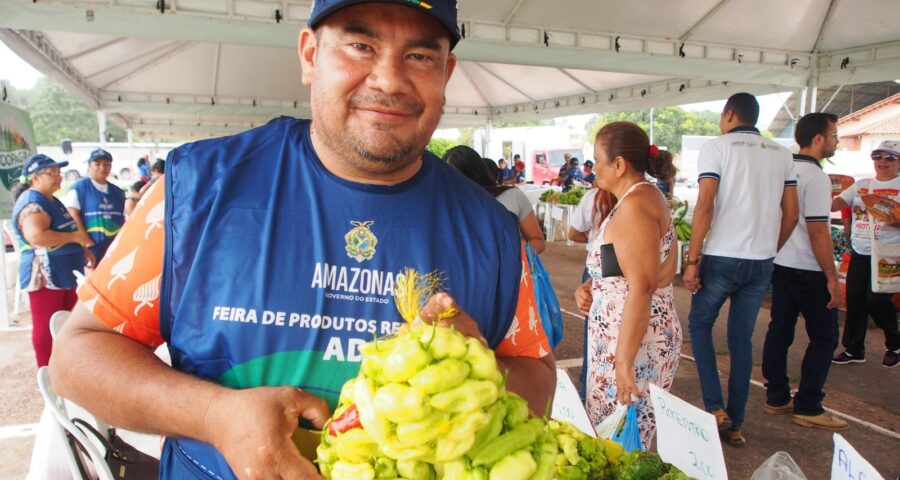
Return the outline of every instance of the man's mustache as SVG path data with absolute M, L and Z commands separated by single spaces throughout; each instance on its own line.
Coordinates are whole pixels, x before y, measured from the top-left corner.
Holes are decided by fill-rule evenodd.
M 387 95 L 376 94 L 353 97 L 350 102 L 350 106 L 354 108 L 377 108 L 408 115 L 416 115 L 421 114 L 424 110 L 424 104 L 416 101 L 410 100 L 402 96 L 393 96 Z

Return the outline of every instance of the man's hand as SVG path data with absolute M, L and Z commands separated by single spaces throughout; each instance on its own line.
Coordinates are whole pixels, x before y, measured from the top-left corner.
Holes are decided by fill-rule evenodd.
M 483 345 L 488 346 L 487 340 L 483 336 L 476 321 L 462 310 L 456 303 L 454 299 L 447 293 L 439 293 L 432 296 L 422 310 L 420 314 L 421 319 L 426 323 L 447 327 L 453 326 L 457 331 L 466 336 L 478 339 Z
M 586 315 L 589 314 L 593 300 L 591 287 L 592 281 L 588 280 L 577 288 L 574 295 L 577 307 L 581 313 Z
M 826 308 L 832 309 L 837 308 L 841 297 L 841 294 L 838 280 L 831 280 L 827 282 L 827 289 L 830 296 L 830 300 Z
M 221 452 L 239 479 L 317 479 L 321 478 L 312 463 L 301 455 L 291 439 L 291 435 L 298 427 L 299 417 L 308 420 L 317 428 L 322 428 L 330 415 L 330 410 L 324 400 L 293 387 L 261 387 L 242 390 L 230 390 L 220 393 L 210 402 L 204 422 L 205 438 Z
M 86 248 L 84 250 L 85 254 L 85 258 L 86 266 L 91 268 L 95 268 L 97 265 L 97 261 L 95 256 L 91 251 Z
M 684 286 L 693 293 L 697 293 L 702 286 L 700 282 L 698 265 L 685 265 L 682 278 Z

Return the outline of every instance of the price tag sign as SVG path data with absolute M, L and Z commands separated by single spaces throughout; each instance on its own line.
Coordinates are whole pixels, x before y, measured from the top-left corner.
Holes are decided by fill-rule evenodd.
M 885 480 L 840 434 L 834 433 L 833 438 L 835 447 L 832 467 L 831 480 Z
M 584 433 L 595 438 L 596 435 L 576 389 L 565 370 L 561 369 L 557 369 L 557 384 L 552 409 L 551 418 L 568 422 Z
M 667 392 L 654 384 L 650 384 L 650 396 L 654 409 L 657 428 L 657 450 L 663 460 L 674 465 L 688 475 L 699 480 L 727 480 L 726 468 L 715 417 Z

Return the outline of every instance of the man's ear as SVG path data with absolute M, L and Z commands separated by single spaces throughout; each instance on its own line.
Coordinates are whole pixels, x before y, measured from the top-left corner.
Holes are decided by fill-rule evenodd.
M 304 28 L 300 33 L 298 40 L 298 51 L 301 68 L 301 80 L 302 84 L 310 86 L 315 75 L 317 46 L 318 46 L 318 40 L 316 34 L 312 29 Z
M 458 61 L 456 55 L 451 52 L 448 57 L 447 64 L 445 87 L 449 81 L 454 71 Z

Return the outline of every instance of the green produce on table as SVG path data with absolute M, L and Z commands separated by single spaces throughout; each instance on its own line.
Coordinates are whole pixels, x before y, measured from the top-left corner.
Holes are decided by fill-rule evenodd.
M 632 452 L 624 455 L 616 476 L 616 480 L 657 480 L 667 474 L 672 467 L 661 459 L 658 454 L 651 452 Z

